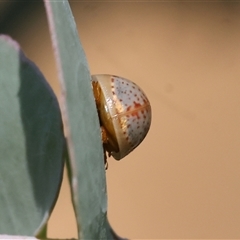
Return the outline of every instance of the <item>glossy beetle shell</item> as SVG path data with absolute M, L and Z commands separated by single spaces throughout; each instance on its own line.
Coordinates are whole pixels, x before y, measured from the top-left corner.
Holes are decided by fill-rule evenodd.
M 116 160 L 120 160 L 140 144 L 148 132 L 151 122 L 151 107 L 149 101 L 144 93 L 136 84 L 129 80 L 117 76 L 101 74 L 103 75 L 92 75 L 92 81 L 93 89 L 99 116 L 101 126 L 105 129 L 108 140 L 105 150 L 109 152 Z

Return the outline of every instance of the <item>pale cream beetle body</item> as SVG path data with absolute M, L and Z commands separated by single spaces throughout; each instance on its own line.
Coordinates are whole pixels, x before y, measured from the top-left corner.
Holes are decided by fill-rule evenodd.
M 92 84 L 101 126 L 102 127 L 103 143 L 105 150 L 117 160 L 120 160 L 128 154 L 140 144 L 148 132 L 151 124 L 151 107 L 148 99 L 143 91 L 133 82 L 124 78 L 112 75 L 101 74 L 101 75 L 92 75 Z

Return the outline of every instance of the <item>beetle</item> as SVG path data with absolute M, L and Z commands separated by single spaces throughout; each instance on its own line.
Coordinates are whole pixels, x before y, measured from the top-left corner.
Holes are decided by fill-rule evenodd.
M 117 161 L 123 158 L 133 150 L 143 141 L 149 130 L 151 123 L 151 108 L 149 100 L 141 88 L 131 81 L 127 79 L 118 76 L 105 74 L 99 74 L 97 75 L 92 75 L 92 87 L 98 113 L 101 130 L 104 154 L 105 164 L 107 164 L 107 152 L 109 157 L 113 156 Z

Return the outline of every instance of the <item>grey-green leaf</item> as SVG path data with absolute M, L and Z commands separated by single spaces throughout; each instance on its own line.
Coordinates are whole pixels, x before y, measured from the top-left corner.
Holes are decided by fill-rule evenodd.
M 63 164 L 63 150 L 64 140 L 60 110 L 57 100 L 52 90 L 39 70 L 23 53 L 17 43 L 9 37 L 1 35 L 0 38 L 0 234 L 23 235 L 33 236 L 41 230 L 48 219 L 57 198 L 62 178 Z
M 63 94 L 62 109 L 64 109 L 63 116 L 66 129 L 70 162 L 71 183 L 73 198 L 73 202 L 76 212 L 79 230 L 79 237 L 85 239 L 109 239 L 110 235 L 107 220 L 107 209 L 106 186 L 104 163 L 99 122 L 92 90 L 91 88 L 90 75 L 85 55 L 79 39 L 74 19 L 72 15 L 68 1 L 64 0 L 54 1 L 49 1 L 45 0 L 45 6 L 46 6 L 51 35 L 57 60 L 60 80 Z

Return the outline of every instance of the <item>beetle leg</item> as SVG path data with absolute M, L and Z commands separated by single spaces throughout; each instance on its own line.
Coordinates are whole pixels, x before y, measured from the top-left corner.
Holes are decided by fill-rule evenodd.
M 105 160 L 105 170 L 109 169 L 108 168 L 108 163 L 106 159 Z
M 107 156 L 106 152 L 108 152 L 108 156 L 110 157 L 111 155 L 109 151 L 107 151 L 106 147 L 108 143 L 108 139 L 107 134 L 105 128 L 101 126 L 101 132 L 103 145 L 104 161 L 105 165 L 105 169 L 106 171 L 108 167 Z
M 108 143 L 108 139 L 106 131 L 104 127 L 102 126 L 101 125 L 101 130 L 102 140 L 103 144 L 107 144 Z
M 104 159 L 105 169 L 106 171 L 108 167 L 107 156 L 106 151 L 103 143 L 103 149 Z

